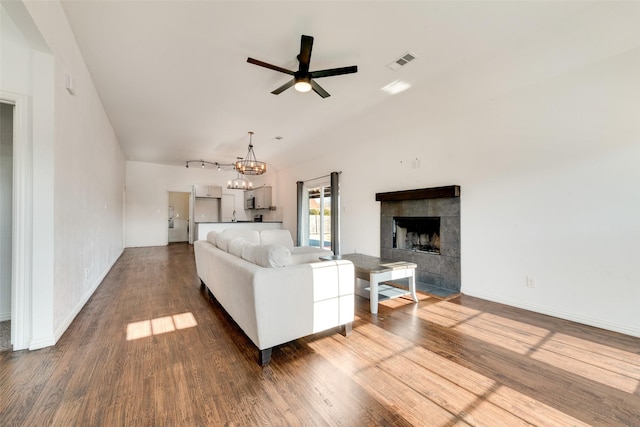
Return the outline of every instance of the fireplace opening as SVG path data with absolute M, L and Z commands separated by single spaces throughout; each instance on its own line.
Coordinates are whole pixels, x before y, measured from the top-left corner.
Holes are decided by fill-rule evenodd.
M 393 248 L 421 252 L 440 254 L 440 217 L 393 217 Z

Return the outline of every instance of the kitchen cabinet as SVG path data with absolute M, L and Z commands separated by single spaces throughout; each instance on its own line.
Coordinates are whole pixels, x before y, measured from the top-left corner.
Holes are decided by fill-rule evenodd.
M 194 193 L 196 198 L 218 198 L 218 199 L 222 197 L 222 186 L 204 185 L 194 185 Z
M 268 186 L 264 186 L 253 189 L 254 205 L 254 209 L 268 209 L 271 207 L 272 199 L 272 187 Z
M 221 200 L 221 222 L 230 222 L 235 219 L 235 196 L 232 194 L 223 194 Z
M 197 198 L 194 202 L 194 222 L 219 222 L 220 214 L 220 199 L 216 198 L 208 197 L 204 197 L 202 198 Z

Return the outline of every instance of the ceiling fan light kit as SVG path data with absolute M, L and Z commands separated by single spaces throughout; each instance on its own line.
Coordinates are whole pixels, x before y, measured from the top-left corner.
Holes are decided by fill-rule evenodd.
M 294 83 L 294 88 L 299 92 L 309 92 L 312 88 L 311 84 L 308 78 L 304 79 L 300 78 L 302 79 L 297 79 L 295 85 Z
M 277 95 L 293 86 L 298 92 L 307 92 L 313 89 L 317 94 L 323 98 L 329 97 L 331 95 L 312 79 L 353 73 L 357 73 L 357 66 L 352 66 L 314 71 L 309 71 L 309 67 L 314 38 L 311 36 L 301 35 L 301 43 L 300 52 L 297 56 L 299 67 L 296 72 L 249 57 L 246 62 L 256 65 L 286 74 L 293 76 L 294 78 L 270 93 Z

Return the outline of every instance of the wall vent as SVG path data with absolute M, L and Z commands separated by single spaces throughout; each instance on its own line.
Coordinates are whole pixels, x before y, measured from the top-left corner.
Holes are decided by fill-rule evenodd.
M 416 55 L 412 53 L 408 52 L 406 52 L 406 53 L 402 55 L 395 60 L 389 64 L 388 63 L 387 68 L 392 69 L 390 70 L 396 71 L 407 64 L 415 59 L 416 59 Z

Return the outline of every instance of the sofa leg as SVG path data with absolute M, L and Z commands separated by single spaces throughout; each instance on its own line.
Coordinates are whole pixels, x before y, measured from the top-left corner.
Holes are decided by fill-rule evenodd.
M 352 327 L 352 322 L 350 322 L 341 326 L 341 334 L 345 336 L 345 337 L 349 337 L 351 335 Z
M 270 363 L 271 356 L 272 352 L 272 348 L 266 348 L 268 349 L 259 350 L 259 363 L 261 366 L 265 366 Z

